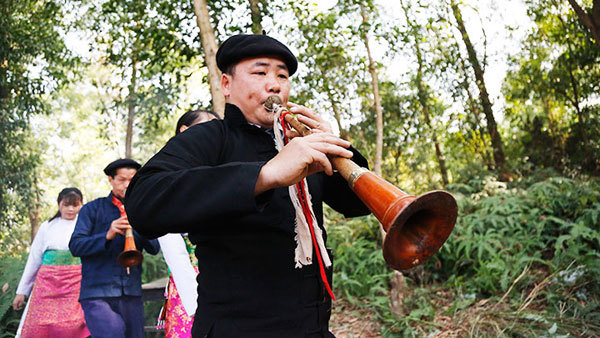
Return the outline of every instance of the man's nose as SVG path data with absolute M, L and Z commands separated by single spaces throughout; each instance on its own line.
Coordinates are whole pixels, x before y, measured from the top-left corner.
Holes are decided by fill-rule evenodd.
M 267 90 L 268 92 L 277 94 L 281 91 L 281 87 L 277 77 L 277 75 L 271 75 L 266 78 L 268 78 L 267 85 Z

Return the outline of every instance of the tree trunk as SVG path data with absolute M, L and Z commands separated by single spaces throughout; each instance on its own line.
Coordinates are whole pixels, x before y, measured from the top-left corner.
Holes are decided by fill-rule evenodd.
M 477 147 L 476 151 L 480 153 L 485 164 L 489 170 L 494 169 L 494 163 L 487 144 L 485 137 L 485 131 L 483 127 L 479 122 L 480 120 L 479 116 L 480 112 L 479 107 L 477 107 L 476 102 L 468 88 L 466 88 L 467 96 L 467 103 L 471 110 L 475 116 L 475 122 L 473 126 L 474 131 L 481 141 L 481 147 Z
M 599 48 L 600 46 L 600 0 L 594 0 L 592 9 L 591 13 L 587 13 L 575 0 L 568 0 L 578 17 L 583 21 L 584 25 L 588 28 Z
M 5 79 L 7 78 L 6 74 L 8 70 L 8 62 L 7 60 L 2 58 L 2 53 L 0 53 L 0 78 Z M 8 87 L 5 83 L 0 83 L 0 100 L 8 99 L 10 95 L 10 91 Z
M 137 68 L 137 61 L 134 57 L 132 60 L 132 75 L 131 82 L 129 87 L 128 102 L 127 106 L 128 106 L 127 122 L 126 131 L 125 154 L 125 158 L 131 158 L 132 154 L 132 146 L 133 126 L 136 108 L 136 102 L 135 98 L 136 92 Z
M 7 50 L 0 52 L 0 79 L 4 79 L 0 84 L 0 104 L 3 104 L 2 100 L 9 98 L 10 94 L 10 88 L 6 82 L 8 69 L 8 58 L 11 48 L 7 48 Z M 0 4 L 0 11 L 5 12 L 1 15 L 6 15 L 6 17 L 11 17 L 11 8 L 13 8 L 12 4 L 11 4 L 6 1 L 2 1 Z M 9 42 L 9 47 L 12 39 L 10 36 L 5 35 L 8 27 L 2 29 L 3 38 Z M 8 25 L 8 22 L 3 24 Z
M 252 32 L 255 34 L 262 34 L 263 29 L 261 24 L 262 20 L 262 15 L 261 11 L 259 7 L 259 0 L 249 0 L 252 24 Z
M 394 274 L 390 281 L 391 285 L 390 296 L 390 308 L 394 316 L 399 319 L 404 318 L 405 316 L 403 305 L 403 302 L 406 297 L 410 295 L 410 290 L 409 290 L 405 279 L 402 273 L 394 270 Z
M 33 186 L 31 205 L 29 207 L 28 217 L 30 222 L 31 230 L 31 241 L 32 243 L 39 229 L 40 225 L 41 204 L 41 200 L 40 191 L 38 187 L 38 181 L 36 177 L 34 177 Z
M 579 131 L 581 135 L 584 144 L 584 148 L 591 152 L 591 148 L 589 144 L 589 139 L 587 131 L 585 127 L 587 120 L 585 116 L 583 111 L 580 106 L 580 102 L 578 86 L 578 82 L 575 78 L 571 63 L 568 63 L 568 67 L 570 83 L 573 91 L 574 106 L 576 110 L 579 122 Z M 570 39 L 569 38 L 568 45 L 570 54 L 574 56 L 574 54 Z M 589 155 L 584 162 L 588 162 L 593 159 Z
M 573 103 L 578 116 L 579 124 L 578 128 L 582 138 L 584 145 L 584 149 L 590 149 L 588 136 L 587 131 L 585 128 L 586 123 L 586 119 L 584 115 L 583 111 L 580 107 L 579 97 L 578 92 L 577 82 L 571 69 L 569 66 L 569 74 L 571 86 L 573 90 Z M 586 161 L 591 159 L 589 156 Z
M 377 175 L 382 176 L 382 159 L 383 137 L 383 124 L 382 109 L 379 94 L 377 73 L 375 67 L 371 54 L 368 37 L 365 31 L 361 35 L 366 48 L 369 65 L 369 70 L 372 81 L 372 86 L 375 110 L 376 112 L 376 127 L 377 131 L 376 138 L 376 151 L 374 163 L 374 171 Z M 363 25 L 368 22 L 366 16 L 365 9 L 361 6 L 361 13 Z
M 584 144 L 584 148 L 589 152 L 590 150 L 589 139 L 588 134 L 586 128 L 585 130 L 586 119 L 580 106 L 580 100 L 579 96 L 578 83 L 575 77 L 572 67 L 573 65 L 569 62 L 567 62 L 567 66 L 569 75 L 570 82 L 573 93 L 573 97 L 571 99 L 565 91 L 564 95 L 568 100 L 572 102 L 577 114 L 579 122 L 578 128 Z M 567 38 L 567 43 L 569 50 L 569 55 L 574 55 L 571 40 Z M 557 16 L 563 26 L 567 29 L 567 25 L 560 15 Z M 588 156 L 584 162 L 587 167 L 590 163 L 589 163 L 592 159 Z M 594 10 L 598 11 L 600 9 L 597 6 L 599 1 L 594 1 Z M 577 3 L 573 1 L 569 1 L 573 6 L 573 4 L 577 5 Z M 582 11 L 582 10 L 579 6 L 579 10 Z
M 483 127 L 480 123 L 480 115 L 481 111 L 477 105 L 476 101 L 471 92 L 469 83 L 468 70 L 463 58 L 459 56 L 460 63 L 462 72 L 465 78 L 461 85 L 464 89 L 467 95 L 467 100 L 466 104 L 475 116 L 473 127 L 474 132 L 479 135 L 481 142 L 481 148 L 477 147 L 476 151 L 480 152 L 483 159 L 488 169 L 490 170 L 494 169 L 494 164 L 492 160 L 492 156 L 489 154 L 487 143 L 485 139 L 485 132 Z
M 38 206 L 40 205 L 34 205 L 29 211 L 28 217 L 30 221 L 31 229 L 31 241 L 32 243 L 39 229 L 40 225 L 40 221 L 39 221 L 41 210 L 42 209 Z
M 418 64 L 417 77 L 417 82 L 418 98 L 424 115 L 425 121 L 432 134 L 432 137 L 434 144 L 436 156 L 438 163 L 444 186 L 449 185 L 448 176 L 445 162 L 445 158 L 442 153 L 440 144 L 438 140 L 436 130 L 432 127 L 429 112 L 429 107 L 426 90 L 423 81 L 423 63 L 422 56 L 418 40 L 415 38 L 415 47 Z
M 471 42 L 465 27 L 460 10 L 457 4 L 452 0 L 451 5 L 452 11 L 457 23 L 457 27 L 459 30 L 468 53 L 468 57 L 474 72 L 477 86 L 480 93 L 480 99 L 487 122 L 488 133 L 490 134 L 493 150 L 495 165 L 500 172 L 502 176 L 506 176 L 506 162 L 503 150 L 503 145 L 500 134 L 498 133 L 496 121 L 493 115 L 492 107 L 484 80 L 484 72 L 479 62 L 474 48 Z
M 221 117 L 224 117 L 225 98 L 224 97 L 221 90 L 221 73 L 217 66 L 216 59 L 217 45 L 214 30 L 211 24 L 210 17 L 207 6 L 206 0 L 194 0 L 194 12 L 196 16 L 197 22 L 200 32 L 201 41 L 204 52 L 205 60 L 208 70 L 209 84 L 212 98 L 213 110 L 218 113 Z
M 332 108 L 334 115 L 335 120 L 339 130 L 340 136 L 340 138 L 344 139 L 349 141 L 349 136 L 347 132 L 343 127 L 341 123 L 341 116 L 339 112 L 339 108 L 336 103 L 331 92 L 331 91 L 328 90 L 327 92 Z

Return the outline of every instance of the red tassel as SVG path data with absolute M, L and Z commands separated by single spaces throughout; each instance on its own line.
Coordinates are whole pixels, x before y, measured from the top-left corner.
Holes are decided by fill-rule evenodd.
M 310 208 L 308 204 L 308 200 L 304 194 L 304 181 L 300 181 L 296 186 L 298 191 L 299 199 L 302 205 L 303 212 L 309 226 L 310 231 L 313 244 L 317 257 L 321 278 L 326 289 L 332 300 L 335 300 L 335 297 L 330 286 L 325 272 L 324 265 L 321 252 L 317 242 L 314 230 Z M 291 113 L 287 111 L 280 116 L 280 119 L 284 134 L 284 143 L 287 144 L 288 143 L 288 139 L 285 133 L 287 129 L 288 129 L 284 119 L 285 115 Z

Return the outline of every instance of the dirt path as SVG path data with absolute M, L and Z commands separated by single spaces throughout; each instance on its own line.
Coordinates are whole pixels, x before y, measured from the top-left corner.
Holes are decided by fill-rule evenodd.
M 353 306 L 346 302 L 342 301 L 335 301 L 330 322 L 330 331 L 338 338 L 369 338 L 380 337 L 379 329 L 379 325 L 373 314 L 363 309 Z

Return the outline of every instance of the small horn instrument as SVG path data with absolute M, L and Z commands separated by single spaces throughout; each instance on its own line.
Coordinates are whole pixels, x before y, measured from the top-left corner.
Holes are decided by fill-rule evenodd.
M 143 255 L 141 251 L 137 250 L 133 233 L 132 228 L 125 230 L 125 238 L 124 249 L 117 258 L 118 263 L 122 266 L 127 269 L 127 274 L 131 273 L 130 272 L 130 267 L 136 266 L 140 265 L 143 261 Z M 123 204 L 116 205 L 119 209 L 121 217 L 126 215 L 125 209 Z
M 136 247 L 132 229 L 127 229 L 125 233 L 125 242 L 124 249 L 117 258 L 118 263 L 122 266 L 126 268 L 129 274 L 129 268 L 131 267 L 140 265 L 143 261 L 143 255 Z
M 386 234 L 383 245 L 383 256 L 388 265 L 397 270 L 406 270 L 422 263 L 437 252 L 449 236 L 453 229 L 457 218 L 458 209 L 457 204 L 453 196 L 447 192 L 439 190 L 428 192 L 417 197 L 407 194 L 365 168 L 360 167 L 351 160 L 340 157 L 329 158 L 334 167 L 347 181 L 354 192 L 373 213 L 381 223 Z M 310 129 L 290 114 L 285 114 L 284 119 L 303 136 L 311 134 Z M 264 105 L 268 111 L 275 112 L 282 107 L 281 99 L 275 95 L 271 95 L 266 101 Z

